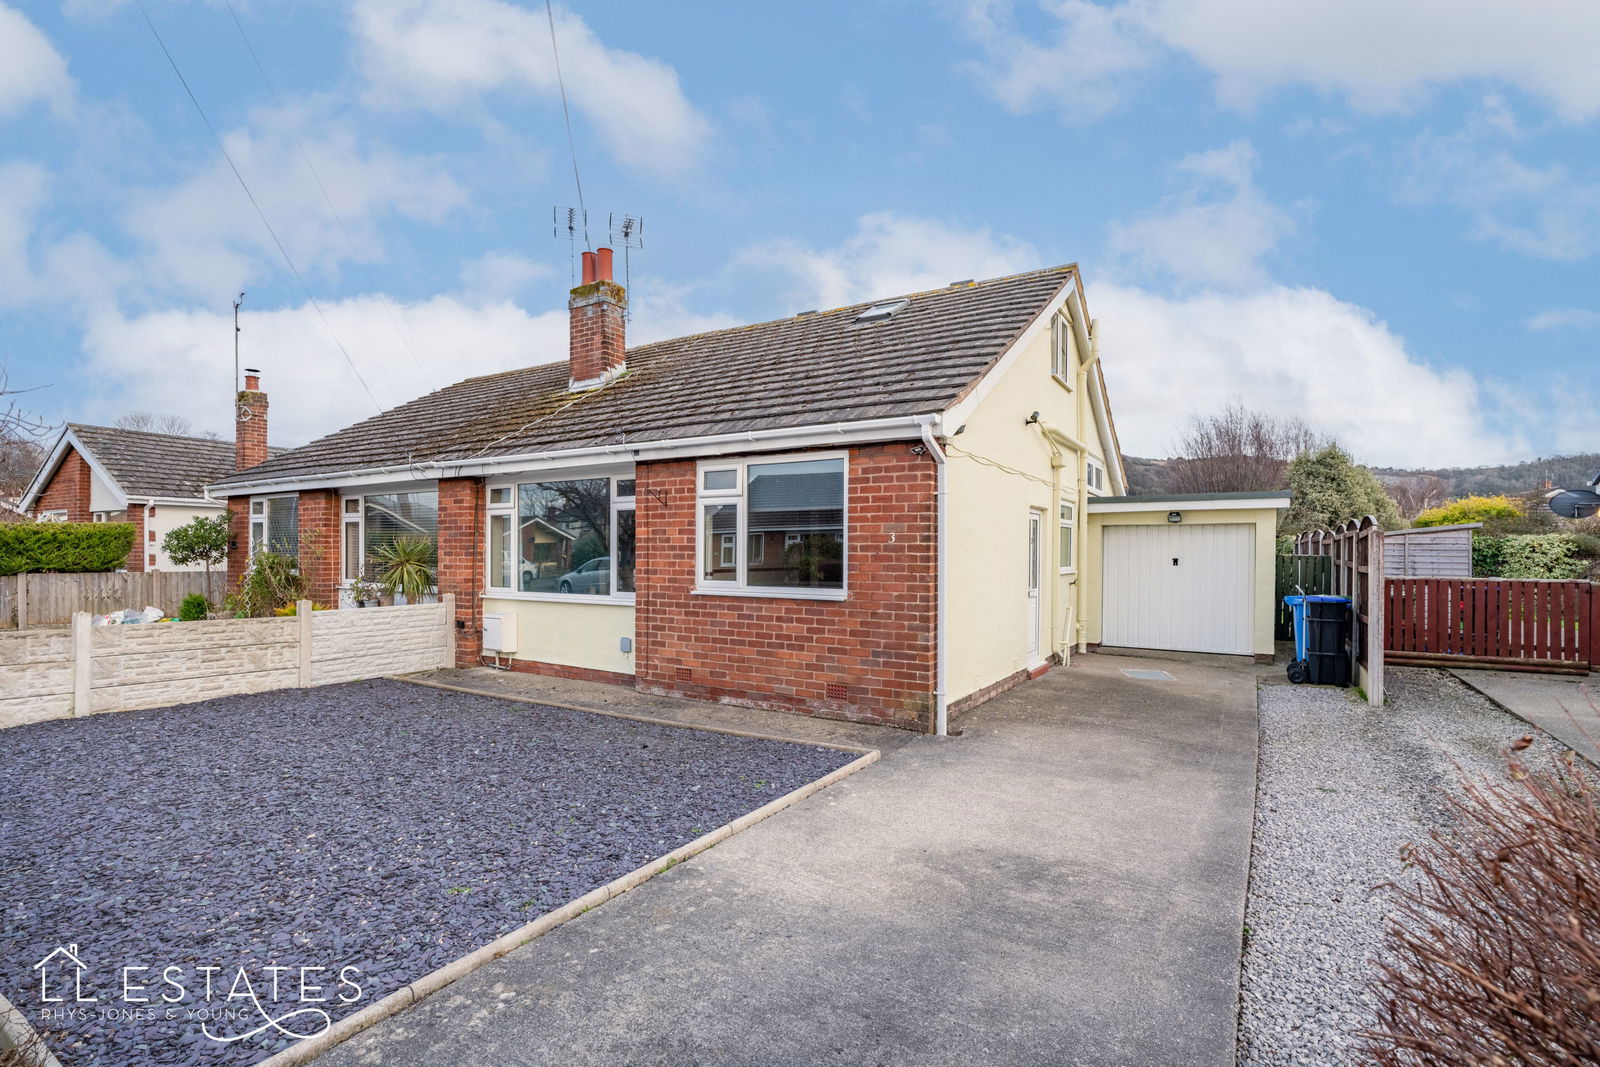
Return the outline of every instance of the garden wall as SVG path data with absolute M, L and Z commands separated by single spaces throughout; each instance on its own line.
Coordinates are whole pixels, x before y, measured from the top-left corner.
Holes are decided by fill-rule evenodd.
M 74 617 L 71 630 L 0 633 L 0 727 L 85 714 L 150 708 L 243 693 L 314 686 L 454 665 L 453 605 L 447 597 L 444 603 L 320 612 L 306 611 L 295 617 L 92 627 L 85 612 Z

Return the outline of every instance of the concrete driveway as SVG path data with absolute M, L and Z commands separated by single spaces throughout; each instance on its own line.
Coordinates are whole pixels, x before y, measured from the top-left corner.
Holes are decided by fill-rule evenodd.
M 887 750 L 881 762 L 524 947 L 325 1055 L 325 1064 L 1005 1064 L 1232 1065 L 1256 759 L 1255 680 L 1250 665 L 1090 655 L 985 705 L 961 722 L 963 737 L 941 741 L 923 737 Z M 1167 670 L 1173 681 L 1131 680 L 1123 668 Z
M 1488 670 L 1452 669 L 1452 674 L 1506 710 L 1548 733 L 1592 762 L 1600 764 L 1600 675 L 1591 674 L 1587 677 Z

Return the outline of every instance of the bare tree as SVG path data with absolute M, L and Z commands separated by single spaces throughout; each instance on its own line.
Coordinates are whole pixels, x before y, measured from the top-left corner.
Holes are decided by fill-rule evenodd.
M 1193 416 L 1180 442 L 1180 455 L 1168 460 L 1169 490 L 1176 493 L 1206 493 L 1278 490 L 1287 487 L 1287 464 L 1299 455 L 1319 448 L 1327 442 L 1297 416 L 1277 417 L 1253 411 L 1236 402 L 1216 414 Z
M 1444 503 L 1449 498 L 1449 483 L 1436 475 L 1422 474 L 1402 477 L 1385 485 L 1385 492 L 1393 499 L 1405 519 L 1412 519 L 1422 511 Z
M 136 411 L 118 417 L 112 424 L 119 428 L 157 433 L 188 436 L 193 435 L 193 425 L 188 418 L 172 413 L 163 413 L 159 414 L 146 411 Z
M 27 390 L 10 388 L 6 368 L 0 364 L 0 500 L 14 500 L 22 495 L 44 458 L 44 440 L 50 429 L 49 424 L 22 407 L 16 398 Z

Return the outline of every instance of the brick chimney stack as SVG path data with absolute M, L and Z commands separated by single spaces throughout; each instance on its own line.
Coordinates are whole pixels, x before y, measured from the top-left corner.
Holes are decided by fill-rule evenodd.
M 613 279 L 613 251 L 609 248 L 602 248 L 582 254 L 583 280 L 581 285 L 571 290 L 569 301 L 570 318 L 569 387 L 573 390 L 593 388 L 616 378 L 625 371 L 625 312 L 627 305 L 626 291 Z
M 260 371 L 252 368 L 245 368 L 245 388 L 237 394 L 235 447 L 236 471 L 242 471 L 264 462 L 268 457 L 268 397 L 260 388 Z

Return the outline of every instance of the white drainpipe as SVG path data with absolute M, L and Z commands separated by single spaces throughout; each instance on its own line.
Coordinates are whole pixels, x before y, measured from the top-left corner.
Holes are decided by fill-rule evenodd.
M 946 455 L 934 439 L 932 428 L 936 417 L 927 416 L 920 418 L 923 443 L 936 462 L 936 638 L 935 736 L 948 737 L 947 632 L 947 518 Z

